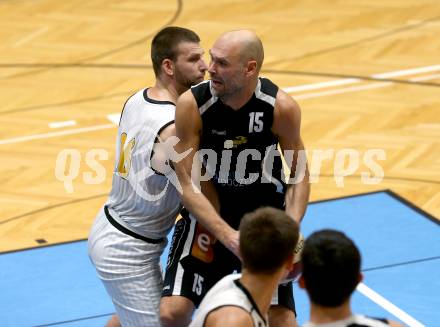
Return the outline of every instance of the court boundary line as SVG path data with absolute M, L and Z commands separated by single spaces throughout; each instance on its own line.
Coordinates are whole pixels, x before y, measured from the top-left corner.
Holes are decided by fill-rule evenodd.
M 118 127 L 114 124 L 103 124 L 101 125 L 96 125 L 87 127 L 83 127 L 74 129 L 63 130 L 61 131 L 44 133 L 27 135 L 13 138 L 0 140 L 0 145 L 14 144 L 17 143 L 29 141 L 54 137 L 61 136 L 78 134 L 95 131 Z
M 392 82 L 398 84 L 407 84 L 417 86 L 425 86 L 440 87 L 440 83 L 427 82 L 414 80 L 405 80 L 389 78 L 376 78 L 371 76 L 359 75 L 342 74 L 327 72 L 300 71 L 292 70 L 291 71 L 287 70 L 264 69 L 260 70 L 263 73 L 285 75 L 293 75 L 304 76 L 323 77 L 333 78 L 348 79 L 358 79 L 362 82 L 373 81 L 379 82 L 377 81 Z
M 89 200 L 101 197 L 106 196 L 109 194 L 107 193 L 100 193 L 102 194 L 93 195 L 88 197 L 70 200 L 66 202 L 63 202 L 51 205 L 38 209 L 21 214 L 20 215 L 11 217 L 4 220 L 0 221 L 0 225 L 7 223 L 14 220 L 23 218 L 27 216 L 56 208 L 71 204 Z
M 362 272 L 366 272 L 375 271 L 383 269 L 391 268 L 408 265 L 438 260 L 440 259 L 440 256 L 435 256 L 437 257 L 431 257 L 414 260 L 407 261 L 399 263 L 392 264 L 379 266 L 375 267 L 362 269 Z
M 362 281 L 357 285 L 356 290 L 363 295 L 381 307 L 406 324 L 411 327 L 425 327 L 425 325 L 421 323 L 417 320 L 401 309 L 381 295 L 366 285 Z
M 57 322 L 47 324 L 39 325 L 35 325 L 32 327 L 44 327 L 60 325 L 68 323 L 81 321 L 85 320 L 89 320 L 91 319 L 104 317 L 113 315 L 116 312 L 112 312 L 112 313 L 103 314 L 99 315 L 91 316 L 75 319 Z
M 439 226 L 440 226 L 440 221 L 434 216 L 424 210 L 408 200 L 403 197 L 390 189 L 387 189 L 386 192 L 387 193 L 396 200 L 400 202 L 404 205 L 410 208 L 434 223 Z
M 358 197 L 371 195 L 381 193 L 383 193 L 387 191 L 387 189 L 383 189 L 381 190 L 366 192 L 358 193 L 349 195 L 345 195 L 332 198 L 318 200 L 310 202 L 308 203 L 311 204 L 318 204 L 326 202 L 336 201 L 341 200 Z
M 440 226 L 440 222 L 437 218 L 410 201 L 406 199 L 400 195 L 390 189 L 383 189 L 381 190 L 373 191 L 360 193 L 332 198 L 325 199 L 309 202 L 309 204 L 316 204 L 338 200 L 342 200 L 355 197 L 366 196 L 381 193 L 385 193 L 387 194 L 404 205 L 410 208 L 426 218 Z
M 87 238 L 82 238 L 84 239 L 79 239 L 67 241 L 63 242 L 46 244 L 39 246 L 29 247 L 21 249 L 12 250 L 8 251 L 0 252 L 0 256 L 14 253 L 28 251 L 41 249 L 50 247 L 66 245 L 74 243 L 78 243 L 81 242 L 86 241 L 89 239 Z

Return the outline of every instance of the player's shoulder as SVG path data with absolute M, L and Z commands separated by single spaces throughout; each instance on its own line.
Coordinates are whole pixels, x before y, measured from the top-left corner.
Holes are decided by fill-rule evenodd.
M 237 290 L 237 286 L 235 282 L 237 280 L 241 277 L 241 274 L 231 274 L 225 276 L 216 283 L 208 292 L 207 296 L 213 294 L 221 293 L 223 294 L 227 293 L 234 292 Z M 225 300 L 224 296 L 221 300 Z
M 292 96 L 291 96 L 281 89 L 278 89 L 277 96 L 276 94 L 275 111 L 275 115 L 280 115 L 278 116 L 283 117 L 287 116 L 294 115 L 293 117 L 300 117 L 301 114 L 301 110 L 299 104 L 294 100 Z
M 240 273 L 234 273 L 225 276 L 218 282 L 219 284 L 222 283 L 231 283 L 236 280 L 241 278 L 242 274 Z
M 126 112 L 131 112 L 134 110 L 130 108 L 135 108 L 139 103 L 139 98 L 142 97 L 146 90 L 145 88 L 140 90 L 139 90 L 129 96 L 124 103 L 120 116 L 119 121 L 119 125 L 121 124 L 122 120 L 122 118 L 127 116 Z
M 214 96 L 212 94 L 210 85 L 211 85 L 209 80 L 206 80 L 196 85 L 191 87 L 189 91 L 195 99 L 199 107 L 201 106 Z
M 125 103 L 125 106 L 130 105 L 141 100 L 146 96 L 147 88 L 143 88 L 130 95 L 127 99 Z
M 210 327 L 231 326 L 253 326 L 253 321 L 251 316 L 249 312 L 242 308 L 237 306 L 232 306 L 230 305 L 221 307 L 213 311 L 207 315 L 204 326 Z
M 180 95 L 177 100 L 176 105 L 176 111 L 178 112 L 185 111 L 190 108 L 196 106 L 196 99 L 193 94 L 191 88 Z
M 273 81 L 265 77 L 261 77 L 260 75 L 259 79 L 259 83 L 261 92 L 271 95 L 276 96 L 277 93 L 279 88 Z
M 195 91 L 200 90 L 210 89 L 211 83 L 210 85 L 210 80 L 205 80 L 195 85 L 191 86 L 191 91 Z

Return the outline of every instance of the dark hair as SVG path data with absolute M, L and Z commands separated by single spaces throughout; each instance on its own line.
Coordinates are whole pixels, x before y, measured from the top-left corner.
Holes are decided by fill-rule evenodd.
M 312 234 L 306 239 L 302 255 L 302 275 L 304 279 L 306 289 L 311 301 L 316 304 L 328 307 L 335 307 L 340 305 L 350 297 L 357 285 L 360 272 L 361 258 L 359 251 L 354 242 L 343 233 L 335 230 L 325 229 Z
M 275 272 L 293 253 L 295 247 L 298 240 L 299 230 L 298 224 L 282 210 L 268 207 L 263 207 L 245 215 L 242 219 L 240 225 L 240 250 L 243 261 L 243 267 L 251 272 L 269 274 Z
M 151 57 L 153 65 L 154 72 L 157 78 L 161 71 L 161 66 L 164 59 L 169 59 L 175 61 L 178 55 L 177 50 L 178 45 L 182 42 L 190 42 L 199 43 L 200 39 L 198 35 L 194 32 L 188 29 L 180 27 L 170 26 L 172 27 L 167 27 L 158 32 L 152 41 L 151 48 Z

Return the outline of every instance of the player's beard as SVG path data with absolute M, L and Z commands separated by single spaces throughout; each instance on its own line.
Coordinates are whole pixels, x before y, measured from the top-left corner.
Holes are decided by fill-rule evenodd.
M 237 79 L 229 78 L 226 82 L 217 78 L 222 84 L 221 83 L 221 88 L 219 89 L 212 88 L 212 90 L 216 96 L 222 99 L 226 100 L 233 97 L 237 94 L 241 92 L 243 89 L 243 83 L 242 83 Z
M 184 75 L 176 66 L 175 72 L 174 70 L 176 82 L 183 87 L 187 89 L 188 89 L 192 86 L 197 84 L 204 80 L 196 77 L 190 78 Z

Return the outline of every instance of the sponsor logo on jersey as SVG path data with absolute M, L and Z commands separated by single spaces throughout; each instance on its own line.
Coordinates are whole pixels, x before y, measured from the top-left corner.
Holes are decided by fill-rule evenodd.
M 237 148 L 240 145 L 245 144 L 249 141 L 248 140 L 246 136 L 236 136 L 235 139 L 231 140 L 226 140 L 224 143 L 224 148 L 229 149 L 233 148 Z
M 211 134 L 220 135 L 226 135 L 226 131 L 222 131 L 214 130 L 214 128 L 211 132 L 213 133 Z
M 204 262 L 209 263 L 214 259 L 214 252 L 212 246 L 217 241 L 215 237 L 210 234 L 206 229 L 199 224 L 197 224 L 195 234 L 195 240 L 192 247 L 191 254 L 195 257 L 199 259 Z

